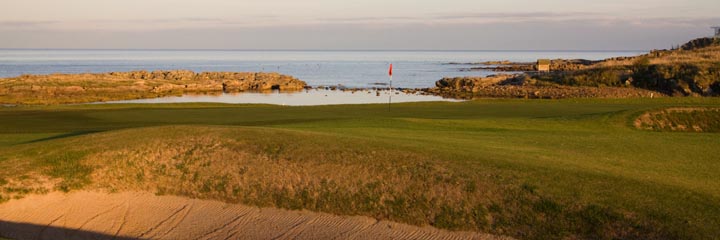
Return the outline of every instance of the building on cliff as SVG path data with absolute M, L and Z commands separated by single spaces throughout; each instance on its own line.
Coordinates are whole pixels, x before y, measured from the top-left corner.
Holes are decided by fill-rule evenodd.
M 551 60 L 547 59 L 539 59 L 537 62 L 536 69 L 537 71 L 542 72 L 549 72 L 550 70 Z

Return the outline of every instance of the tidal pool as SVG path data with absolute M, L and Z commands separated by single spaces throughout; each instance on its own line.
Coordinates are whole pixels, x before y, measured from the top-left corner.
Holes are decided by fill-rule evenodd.
M 114 101 L 102 102 L 97 104 L 130 103 L 193 103 L 197 102 L 220 103 L 245 104 L 268 104 L 294 106 L 329 105 L 346 104 L 370 104 L 389 103 L 416 102 L 439 101 L 458 102 L 463 100 L 446 98 L 430 95 L 425 95 L 418 93 L 406 93 L 398 91 L 380 90 L 360 90 L 356 91 L 344 90 L 309 89 L 297 92 L 281 92 L 277 91 L 261 93 L 257 92 L 227 93 L 212 95 L 192 95 L 172 96 L 156 98 Z

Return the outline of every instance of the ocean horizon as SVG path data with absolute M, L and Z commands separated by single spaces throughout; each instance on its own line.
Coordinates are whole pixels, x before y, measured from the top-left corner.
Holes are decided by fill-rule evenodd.
M 485 76 L 499 73 L 485 70 L 467 71 L 474 63 L 493 61 L 531 62 L 541 58 L 585 59 L 594 60 L 625 56 L 635 56 L 647 52 L 642 50 L 619 50 L 615 51 L 595 50 L 291 50 L 185 49 L 181 50 L 173 49 L 0 49 L 0 77 L 13 77 L 25 74 L 78 73 L 96 73 L 145 70 L 149 71 L 183 69 L 199 72 L 208 71 L 252 72 L 276 72 L 293 76 L 307 82 L 311 86 L 342 85 L 348 87 L 372 87 L 374 84 L 388 82 L 387 67 L 392 62 L 395 69 L 393 85 L 402 88 L 422 88 L 434 86 L 434 82 L 444 77 Z

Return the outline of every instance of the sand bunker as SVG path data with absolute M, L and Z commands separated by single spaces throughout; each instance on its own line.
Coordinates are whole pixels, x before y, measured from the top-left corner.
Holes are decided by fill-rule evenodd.
M 0 205 L 0 236 L 18 239 L 213 239 L 504 239 L 492 235 L 468 232 L 451 232 L 428 227 L 419 227 L 385 221 L 380 221 L 367 217 L 347 217 L 303 211 L 292 211 L 268 208 L 258 208 L 241 205 L 171 196 L 157 196 L 153 194 L 136 192 L 110 194 L 95 192 L 76 192 L 68 194 L 55 192 L 45 195 L 30 196 L 19 200 L 13 200 Z

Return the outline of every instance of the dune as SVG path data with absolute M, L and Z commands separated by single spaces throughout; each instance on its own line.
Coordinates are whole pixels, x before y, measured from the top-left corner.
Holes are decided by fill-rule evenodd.
M 270 208 L 259 208 L 236 204 L 229 204 L 217 201 L 193 199 L 174 196 L 158 196 L 150 193 L 138 192 L 109 193 L 86 191 L 68 193 L 56 192 L 43 195 L 34 195 L 0 204 L 0 236 L 15 239 L 508 239 L 492 235 L 472 232 L 454 232 L 428 227 L 419 227 L 387 221 L 379 221 L 373 218 L 356 216 L 352 217 L 304 211 L 293 211 Z

